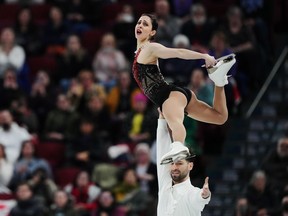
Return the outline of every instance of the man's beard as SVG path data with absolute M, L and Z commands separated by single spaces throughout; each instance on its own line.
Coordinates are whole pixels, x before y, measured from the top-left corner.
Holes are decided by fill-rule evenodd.
M 180 183 L 184 181 L 184 180 L 187 176 L 189 172 L 190 171 L 183 173 L 181 173 L 180 171 L 176 173 L 176 175 L 172 173 L 174 172 L 170 172 L 171 177 L 174 183 Z
M 11 124 L 5 123 L 3 123 L 2 126 L 3 130 L 7 132 L 8 131 L 10 130 L 11 126 Z

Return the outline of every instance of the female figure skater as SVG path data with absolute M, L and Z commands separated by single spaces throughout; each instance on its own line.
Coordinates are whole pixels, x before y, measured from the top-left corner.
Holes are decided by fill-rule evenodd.
M 137 40 L 137 49 L 132 69 L 134 77 L 139 86 L 148 98 L 160 108 L 172 132 L 172 138 L 171 151 L 162 157 L 162 162 L 170 156 L 186 150 L 183 145 L 186 135 L 186 131 L 183 124 L 184 114 L 199 121 L 216 124 L 221 124 L 225 123 L 228 117 L 228 113 L 226 105 L 226 99 L 224 89 L 224 85 L 228 84 L 227 74 L 229 70 L 235 62 L 234 56 L 225 57 L 216 61 L 212 56 L 185 49 L 168 48 L 158 43 L 151 42 L 156 34 L 158 24 L 156 18 L 150 14 L 143 14 L 139 19 L 135 27 L 135 36 Z M 208 70 L 210 79 L 215 83 L 214 98 L 213 108 L 201 101 L 197 100 L 196 96 L 191 90 L 173 85 L 166 82 L 158 66 L 158 58 L 167 59 L 167 58 L 198 59 L 204 59 L 206 67 Z

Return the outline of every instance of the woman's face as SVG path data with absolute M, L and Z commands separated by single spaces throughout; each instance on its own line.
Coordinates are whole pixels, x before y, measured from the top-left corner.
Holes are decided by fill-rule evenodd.
M 24 157 L 27 156 L 32 156 L 34 152 L 34 148 L 32 143 L 28 142 L 26 142 L 23 147 L 22 152 L 22 153 Z
M 136 39 L 142 41 L 149 40 L 150 37 L 154 35 L 155 35 L 156 31 L 154 30 L 152 30 L 152 25 L 151 18 L 147 16 L 141 16 L 138 21 L 135 27 L 135 35 Z
M 15 37 L 14 33 L 11 29 L 7 28 L 3 30 L 1 36 L 1 43 L 6 44 L 13 44 L 14 42 Z
M 89 177 L 87 172 L 82 172 L 78 175 L 77 182 L 78 187 L 82 187 L 87 185 L 89 182 Z
M 24 24 L 28 24 L 31 19 L 31 15 L 29 10 L 28 9 L 24 9 L 24 11 L 23 9 L 19 15 L 19 21 L 20 23 L 26 25 Z

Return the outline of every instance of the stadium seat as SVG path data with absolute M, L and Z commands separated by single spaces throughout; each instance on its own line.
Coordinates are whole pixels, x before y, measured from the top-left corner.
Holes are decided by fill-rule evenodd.
M 55 58 L 52 56 L 37 56 L 33 57 L 28 57 L 28 60 L 27 60 L 30 71 L 30 78 L 32 81 L 38 71 L 41 69 L 47 70 L 50 74 L 51 73 L 55 72 L 56 68 L 56 63 L 57 65 Z
M 100 29 L 91 29 L 91 30 L 84 32 L 81 38 L 82 40 L 83 47 L 90 53 L 88 54 L 94 55 L 97 50 L 100 46 L 100 43 L 103 35 L 103 31 Z
M 51 6 L 47 4 L 34 4 L 30 6 L 31 12 L 34 20 L 36 24 L 41 26 L 45 24 L 47 21 L 49 17 L 49 13 Z
M 36 155 L 40 158 L 47 160 L 47 161 L 50 165 L 52 169 L 53 170 L 54 170 L 59 167 L 62 166 L 65 160 L 65 153 L 66 147 L 64 144 L 55 142 L 41 142 L 40 144 L 36 145 Z
M 62 188 L 66 185 L 73 182 L 77 175 L 81 170 L 80 168 L 74 167 L 62 167 L 64 168 L 56 169 L 56 170 L 54 174 L 56 184 L 61 188 Z

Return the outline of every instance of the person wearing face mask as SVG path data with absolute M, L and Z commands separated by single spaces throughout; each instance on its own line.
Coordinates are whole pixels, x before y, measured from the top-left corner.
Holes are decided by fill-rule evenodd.
M 190 16 L 191 18 L 184 22 L 181 28 L 180 32 L 188 37 L 192 46 L 192 50 L 198 51 L 201 52 L 207 52 L 209 44 L 212 34 L 216 28 L 216 25 L 208 19 L 205 8 L 202 4 L 198 3 L 191 5 Z
M 22 142 L 26 140 L 30 140 L 32 138 L 31 136 L 26 129 L 21 127 L 13 121 L 13 117 L 9 110 L 4 110 L 0 111 L 0 143 L 2 143 L 5 147 L 6 148 L 7 160 L 13 163 L 16 161 L 19 156 L 21 150 L 21 146 Z

